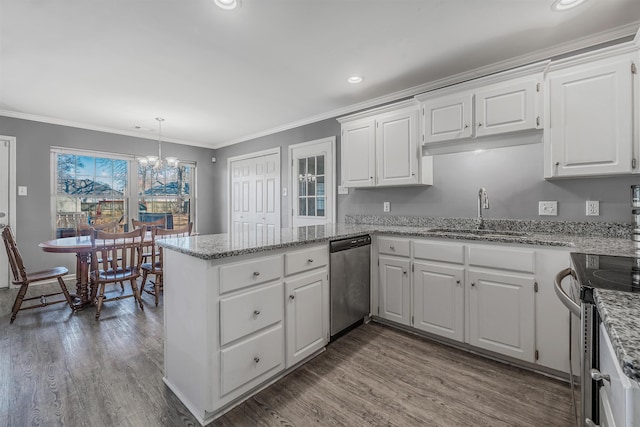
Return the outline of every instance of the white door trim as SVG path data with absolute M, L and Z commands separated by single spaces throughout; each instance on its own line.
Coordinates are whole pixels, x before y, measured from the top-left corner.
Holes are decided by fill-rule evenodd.
M 226 176 L 227 180 L 227 207 L 226 211 L 227 215 L 227 234 L 230 234 L 232 230 L 232 207 L 231 203 L 232 187 L 232 179 L 231 162 L 242 160 L 270 155 L 277 154 L 279 158 L 279 165 L 281 169 L 281 166 L 280 146 L 274 148 L 227 158 L 227 172 Z M 278 187 L 278 202 L 280 206 L 280 212 L 282 212 L 282 204 L 281 189 Z M 282 218 L 280 213 L 279 224 L 281 228 L 282 225 Z M 280 169 L 279 175 L 281 175 L 281 171 Z
M 17 236 L 16 223 L 17 218 L 16 207 L 16 152 L 17 146 L 16 141 L 16 137 L 0 135 L 0 142 L 8 141 L 9 147 L 9 220 L 8 224 Z M 11 287 L 10 273 L 8 273 L 7 284 Z
M 332 181 L 333 185 L 332 192 L 333 196 L 332 201 L 332 208 L 330 213 L 331 223 L 335 225 L 337 213 L 337 191 L 336 180 L 337 176 L 336 165 L 336 137 L 332 136 L 296 144 L 290 145 L 289 144 L 288 151 L 289 160 L 288 158 L 289 178 L 290 200 L 289 224 L 292 225 L 294 215 L 293 208 L 294 204 L 293 193 L 294 195 L 293 186 L 295 181 L 293 175 L 294 171 L 293 166 L 291 163 L 293 156 L 293 150 L 295 149 L 322 143 L 330 143 L 331 147 L 332 165 L 331 163 L 332 173 Z

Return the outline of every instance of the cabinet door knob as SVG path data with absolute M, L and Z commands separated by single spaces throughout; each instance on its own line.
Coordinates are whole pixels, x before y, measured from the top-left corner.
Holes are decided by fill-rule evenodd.
M 260 272 L 257 272 L 257 271 L 253 273 L 253 276 L 257 276 L 256 277 L 260 275 Z
M 591 378 L 595 381 L 606 381 L 611 382 L 610 375 L 601 373 L 599 370 L 595 369 L 590 369 L 590 374 Z
M 256 364 L 259 363 L 260 359 L 258 356 L 255 356 L 253 359 Z
M 407 275 L 407 270 L 403 270 L 403 274 L 406 275 Z
M 460 280 L 458 280 L 457 279 L 456 284 L 460 284 Z
M 260 310 L 254 310 L 253 312 L 254 316 L 257 316 L 261 314 Z
M 308 263 L 312 263 L 315 261 L 312 259 L 308 259 L 307 261 Z
M 293 295 L 289 295 L 289 299 L 291 300 L 294 300 L 295 299 L 295 295 L 291 294 Z
M 479 123 L 477 124 L 478 128 L 482 127 L 482 123 Z
M 474 287 L 475 285 L 474 281 L 473 283 L 472 281 L 471 286 Z

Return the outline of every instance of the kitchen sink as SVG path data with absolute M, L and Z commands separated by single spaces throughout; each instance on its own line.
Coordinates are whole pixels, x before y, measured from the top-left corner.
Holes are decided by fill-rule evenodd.
M 504 237 L 524 237 L 530 234 L 525 232 L 509 231 L 504 231 L 484 229 L 466 229 L 444 228 L 433 228 L 428 230 L 431 232 L 440 233 L 462 234 L 480 236 L 484 236 L 491 237 L 489 236 Z

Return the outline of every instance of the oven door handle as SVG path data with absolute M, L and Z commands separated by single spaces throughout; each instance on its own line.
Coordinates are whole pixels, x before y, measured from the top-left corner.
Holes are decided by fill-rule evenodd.
M 567 268 L 562 270 L 556 275 L 555 280 L 555 290 L 556 294 L 560 300 L 570 311 L 570 312 L 579 317 L 580 317 L 581 313 L 581 309 L 580 305 L 573 300 L 565 291 L 562 287 L 562 281 L 567 277 L 571 275 L 575 278 L 575 272 L 571 268 Z

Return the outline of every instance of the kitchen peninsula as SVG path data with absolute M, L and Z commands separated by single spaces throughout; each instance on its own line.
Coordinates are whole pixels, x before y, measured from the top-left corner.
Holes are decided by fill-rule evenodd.
M 566 223 L 565 233 L 537 233 L 537 222 L 488 220 L 486 230 L 474 231 L 475 220 L 433 219 L 412 225 L 344 224 L 283 229 L 273 240 L 234 242 L 228 234 L 210 235 L 165 240 L 161 244 L 165 249 L 165 381 L 201 423 L 205 424 L 323 351 L 329 339 L 328 243 L 332 240 L 369 234 L 373 236 L 372 257 L 372 314 L 374 319 L 397 326 L 430 332 L 418 321 L 389 320 L 379 308 L 385 304 L 377 262 L 388 258 L 389 241 L 397 242 L 411 254 L 411 265 L 427 265 L 443 253 L 460 253 L 460 269 L 469 277 L 498 277 L 487 266 L 496 267 L 494 261 L 478 254 L 494 253 L 503 263 L 514 262 L 513 266 L 497 266 L 497 271 L 524 285 L 517 289 L 531 290 L 531 300 L 525 300 L 524 309 L 531 317 L 518 313 L 520 329 L 511 331 L 521 340 L 529 335 L 535 348 L 501 345 L 505 351 L 483 339 L 472 340 L 476 332 L 468 319 L 475 307 L 469 303 L 479 286 L 464 280 L 466 324 L 462 326 L 464 340 L 457 340 L 444 334 L 428 335 L 462 347 L 480 351 L 530 369 L 546 371 L 560 375 L 568 370 L 565 325 L 553 324 L 556 319 L 567 319 L 567 313 L 553 295 L 551 275 L 562 265 L 568 266 L 570 251 L 627 255 L 634 254 L 632 242 L 609 231 L 615 237 L 588 237 L 578 234 L 581 224 Z M 625 339 L 625 331 L 618 329 L 616 343 L 625 343 L 624 362 L 640 360 L 640 346 L 634 348 L 633 340 Z M 523 293 L 517 292 L 513 301 L 520 301 Z M 637 308 L 640 313 L 640 298 L 636 298 Z M 412 313 L 418 316 L 415 304 Z

